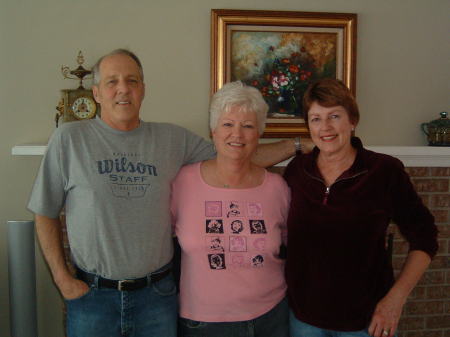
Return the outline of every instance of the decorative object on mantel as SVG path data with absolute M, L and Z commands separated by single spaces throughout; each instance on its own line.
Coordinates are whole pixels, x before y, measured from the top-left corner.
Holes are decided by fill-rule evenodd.
M 440 114 L 441 118 L 432 121 L 428 123 L 422 123 L 421 126 L 422 130 L 427 136 L 428 141 L 428 145 L 433 146 L 450 146 L 450 120 L 448 116 L 447 112 L 441 112 Z
M 97 110 L 97 105 L 93 97 L 91 89 L 84 88 L 83 83 L 83 79 L 87 78 L 86 76 L 91 74 L 92 71 L 85 69 L 82 65 L 84 62 L 84 57 L 81 51 L 79 51 L 77 59 L 78 67 L 72 71 L 68 66 L 62 66 L 61 71 L 64 77 L 68 79 L 74 79 L 79 81 L 79 87 L 76 89 L 65 89 L 61 90 L 62 97 L 56 109 L 57 111 L 55 118 L 56 126 L 57 128 L 61 117 L 63 122 L 67 122 L 85 119 L 89 119 L 95 117 Z

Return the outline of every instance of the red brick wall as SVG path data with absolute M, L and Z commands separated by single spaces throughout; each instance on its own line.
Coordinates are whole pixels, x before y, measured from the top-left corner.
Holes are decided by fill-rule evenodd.
M 450 242 L 449 238 L 450 228 L 450 167 L 440 168 L 411 167 L 406 169 L 410 175 L 418 193 L 434 215 L 439 231 L 439 251 L 416 288 L 412 292 L 404 309 L 399 328 L 399 337 L 450 337 L 450 257 Z M 397 230 L 395 234 L 393 256 L 393 264 L 397 274 L 401 267 L 408 250 L 408 245 L 399 234 Z
M 412 292 L 405 306 L 399 326 L 398 337 L 450 337 L 450 241 L 449 237 L 450 229 L 450 168 L 424 167 L 408 167 L 407 171 L 410 175 L 413 183 L 424 202 L 434 215 L 439 231 L 439 241 L 440 247 L 437 255 L 417 286 Z M 393 264 L 397 275 L 402 266 L 408 251 L 408 245 L 393 225 L 390 231 L 394 233 Z M 271 168 L 271 171 L 282 174 L 284 168 Z

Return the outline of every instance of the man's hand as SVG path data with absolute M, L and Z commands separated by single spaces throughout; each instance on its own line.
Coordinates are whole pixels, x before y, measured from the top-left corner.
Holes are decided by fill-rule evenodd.
M 302 153 L 308 153 L 312 151 L 315 146 L 315 145 L 310 138 L 306 138 L 302 137 L 301 139 L 301 143 Z
M 84 282 L 75 278 L 71 277 L 69 278 L 63 282 L 59 282 L 57 285 L 60 291 L 62 296 L 67 300 L 71 300 L 79 298 L 86 294 L 89 290 L 90 289 L 88 285 Z
M 35 215 L 36 231 L 42 250 L 51 272 L 54 280 L 62 295 L 66 300 L 75 299 L 85 294 L 90 290 L 87 284 L 73 277 L 68 268 L 65 261 L 64 252 L 62 244 L 62 239 L 61 224 L 59 218 L 51 218 L 40 215 Z

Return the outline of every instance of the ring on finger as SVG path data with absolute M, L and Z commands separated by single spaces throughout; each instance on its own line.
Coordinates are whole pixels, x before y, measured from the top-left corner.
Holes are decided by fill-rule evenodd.
M 382 334 L 384 335 L 382 336 L 388 336 L 389 334 L 389 330 L 383 330 Z

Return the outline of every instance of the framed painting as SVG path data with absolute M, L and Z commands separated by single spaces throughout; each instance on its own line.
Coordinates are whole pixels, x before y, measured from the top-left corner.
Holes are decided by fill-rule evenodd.
M 225 83 L 238 80 L 259 89 L 269 106 L 268 120 L 263 137 L 270 138 L 285 138 L 308 134 L 302 109 L 302 97 L 307 87 L 311 82 L 321 78 L 330 77 L 342 80 L 355 95 L 357 14 L 347 13 L 334 13 L 244 10 L 214 9 L 211 12 L 211 94 L 215 93 Z

